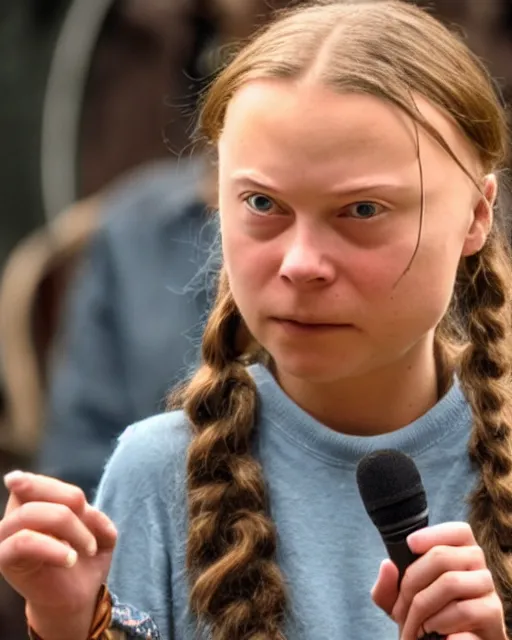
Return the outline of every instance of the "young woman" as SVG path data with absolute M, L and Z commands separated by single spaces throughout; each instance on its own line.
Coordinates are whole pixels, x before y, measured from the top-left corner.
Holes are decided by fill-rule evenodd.
M 223 258 L 217 300 L 204 333 L 202 363 L 192 380 L 173 398 L 174 411 L 133 426 L 124 433 L 101 481 L 95 511 L 75 488 L 49 478 L 17 473 L 5 479 L 12 497 L 0 529 L 0 567 L 5 578 L 26 598 L 28 623 L 42 640 L 97 639 L 106 627 L 124 629 L 130 637 L 156 638 L 155 622 L 163 639 L 272 640 L 396 638 L 410 640 L 435 631 L 453 640 L 505 640 L 512 621 L 512 457 L 510 364 L 511 354 L 511 267 L 503 212 L 496 203 L 498 178 L 507 148 L 505 117 L 486 71 L 459 40 L 428 15 L 407 3 L 393 2 L 324 4 L 298 9 L 279 18 L 236 57 L 210 88 L 201 114 L 201 132 L 218 152 L 220 221 Z M 358 497 L 355 466 L 364 454 L 381 448 L 395 448 L 413 456 L 426 486 L 433 525 L 409 537 L 410 548 L 421 557 L 410 566 L 398 591 L 396 567 L 388 561 L 378 567 L 386 552 Z M 118 605 L 108 592 L 148 613 L 153 622 Z

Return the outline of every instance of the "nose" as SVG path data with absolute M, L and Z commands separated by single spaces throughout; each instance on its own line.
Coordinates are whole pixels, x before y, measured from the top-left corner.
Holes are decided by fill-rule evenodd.
M 279 272 L 280 278 L 296 286 L 308 287 L 324 286 L 332 282 L 335 277 L 335 266 L 326 254 L 325 245 L 319 237 L 315 237 L 310 233 L 296 233 L 291 240 L 284 253 Z

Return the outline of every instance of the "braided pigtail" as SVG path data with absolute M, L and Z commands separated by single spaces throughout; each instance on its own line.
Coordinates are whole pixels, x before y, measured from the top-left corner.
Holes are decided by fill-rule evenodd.
M 479 543 L 484 549 L 499 592 L 504 603 L 508 629 L 512 629 L 512 465 L 512 395 L 511 380 L 512 340 L 510 283 L 512 279 L 509 252 L 502 235 L 493 232 L 481 252 L 465 259 L 462 269 L 463 293 L 461 300 L 467 319 L 468 344 L 460 361 L 460 380 L 473 411 L 474 423 L 469 445 L 469 455 L 480 470 L 479 481 L 470 498 L 470 523 Z
M 260 465 L 251 454 L 251 443 L 257 412 L 257 395 L 255 385 L 241 358 L 247 353 L 247 340 L 243 341 L 244 326 L 231 294 L 226 274 L 222 271 L 216 303 L 206 327 L 203 340 L 202 365 L 187 386 L 180 392 L 179 401 L 190 421 L 194 434 L 188 453 L 188 487 L 189 529 L 187 555 L 187 566 L 191 581 L 191 606 L 200 619 L 211 627 L 214 640 L 283 640 L 282 627 L 286 603 L 284 582 L 275 559 L 276 545 L 276 530 L 268 514 L 265 484 Z

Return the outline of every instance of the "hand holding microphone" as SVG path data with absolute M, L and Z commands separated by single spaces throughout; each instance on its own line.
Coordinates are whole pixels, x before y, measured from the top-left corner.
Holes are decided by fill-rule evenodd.
M 468 524 L 455 522 L 428 527 L 428 512 L 425 492 L 418 472 L 411 458 L 396 451 L 382 451 L 363 458 L 358 469 L 358 482 L 362 499 L 372 520 L 379 530 L 391 559 L 382 563 L 376 583 L 372 591 L 372 598 L 400 627 L 400 640 L 507 640 L 502 604 L 496 590 L 482 550 L 478 545 Z

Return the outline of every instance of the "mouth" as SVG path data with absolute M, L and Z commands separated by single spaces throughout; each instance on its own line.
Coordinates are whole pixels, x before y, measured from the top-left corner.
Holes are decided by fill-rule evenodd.
M 325 322 L 311 319 L 281 318 L 276 317 L 271 319 L 281 326 L 300 330 L 321 331 L 347 328 L 351 326 L 350 324 Z

